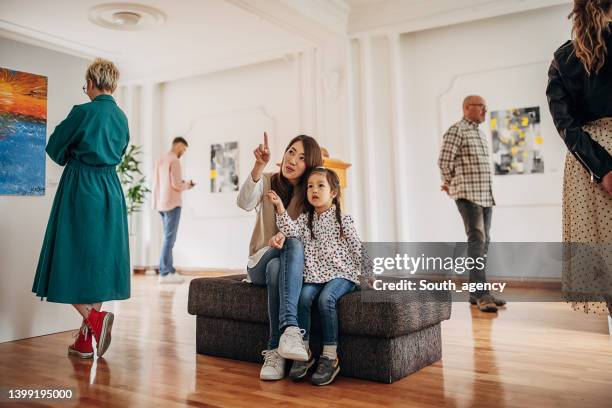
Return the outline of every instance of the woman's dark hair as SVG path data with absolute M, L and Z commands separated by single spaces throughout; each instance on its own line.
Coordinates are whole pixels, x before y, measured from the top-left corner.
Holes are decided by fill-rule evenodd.
M 311 238 L 315 239 L 312 227 L 315 209 L 313 205 L 308 202 L 307 197 L 307 187 L 310 176 L 314 174 L 320 174 L 325 175 L 327 181 L 330 187 L 331 192 L 337 193 L 332 202 L 335 207 L 335 216 L 340 229 L 340 238 L 344 238 L 344 234 L 342 225 L 341 210 L 341 190 L 339 178 L 337 174 L 333 170 L 322 167 L 315 167 L 308 172 L 306 180 L 304 184 L 304 203 L 305 211 L 308 215 L 307 224 L 311 234 Z
M 612 4 L 612 0 L 575 0 L 573 9 L 569 16 L 572 20 L 573 25 L 572 30 L 573 42 L 577 58 L 580 60 L 588 75 L 593 72 L 596 73 L 603 67 L 608 52 L 605 39 L 604 34 L 610 30 L 609 20 L 610 18 L 609 14 Z
M 284 151 L 283 160 L 284 161 L 284 154 L 297 142 L 303 142 L 306 169 L 299 182 L 295 187 L 300 191 L 306 175 L 310 169 L 322 165 L 322 158 L 320 146 L 313 137 L 305 135 L 298 135 L 291 140 Z M 281 163 L 281 171 L 271 176 L 271 189 L 277 193 L 281 199 L 285 207 L 288 208 L 294 192 L 294 187 L 282 173 L 284 162 Z M 298 194 L 298 208 L 302 211 L 304 200 L 302 194 Z

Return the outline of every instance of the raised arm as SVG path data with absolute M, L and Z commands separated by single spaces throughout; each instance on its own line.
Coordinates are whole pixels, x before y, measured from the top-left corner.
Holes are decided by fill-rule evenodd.
M 259 145 L 254 151 L 255 163 L 250 175 L 243 184 L 239 192 L 237 199 L 237 203 L 238 207 L 248 211 L 255 209 L 262 199 L 264 189 L 262 177 L 265 168 L 270 158 L 270 154 L 268 144 L 268 137 L 267 132 L 264 132 L 264 143 Z
M 582 130 L 582 125 L 576 116 L 573 106 L 575 105 L 563 81 L 556 59 L 553 59 L 549 71 L 549 82 L 546 90 L 550 111 L 555 125 L 564 142 L 569 150 L 578 160 L 591 175 L 591 180 L 599 183 L 612 169 L 612 156 L 586 132 Z
M 78 131 L 80 125 L 83 119 L 84 115 L 78 105 L 72 107 L 72 109 L 68 115 L 55 129 L 49 138 L 46 148 L 46 151 L 50 158 L 60 166 L 64 166 L 70 157 L 70 147 L 79 140 L 80 135 Z

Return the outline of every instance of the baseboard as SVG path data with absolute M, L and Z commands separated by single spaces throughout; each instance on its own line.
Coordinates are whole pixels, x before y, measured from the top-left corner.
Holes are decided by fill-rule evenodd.
M 176 266 L 177 273 L 184 275 L 208 275 L 212 274 L 219 275 L 225 275 L 244 274 L 247 272 L 243 269 L 219 268 L 206 268 L 188 267 L 184 267 Z M 159 268 L 158 264 L 153 266 L 133 266 L 133 274 L 144 274 L 148 272 L 152 272 L 155 274 L 159 274 Z

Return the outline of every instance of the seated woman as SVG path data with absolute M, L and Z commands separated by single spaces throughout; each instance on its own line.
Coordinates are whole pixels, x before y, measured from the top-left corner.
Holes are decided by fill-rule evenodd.
M 304 361 L 309 358 L 303 343 L 303 332 L 298 328 L 297 317 L 297 307 L 302 285 L 304 265 L 304 251 L 302 243 L 296 239 L 278 241 L 274 206 L 263 197 L 271 190 L 276 191 L 285 206 L 290 217 L 296 219 L 303 211 L 302 186 L 304 175 L 307 170 L 322 165 L 321 149 L 315 139 L 309 136 L 301 135 L 292 139 L 286 149 L 281 164 L 281 170 L 277 173 L 262 173 L 270 159 L 267 134 L 264 132 L 264 143 L 254 150 L 255 162 L 251 175 L 245 181 L 240 190 L 237 201 L 238 206 L 246 211 L 257 210 L 257 217 L 249 247 L 249 259 L 247 269 L 248 278 L 256 285 L 266 286 L 268 291 L 268 311 L 270 323 L 270 334 L 267 350 L 263 351 L 264 363 L 260 372 L 260 378 L 264 380 L 279 380 L 285 376 L 285 358 Z

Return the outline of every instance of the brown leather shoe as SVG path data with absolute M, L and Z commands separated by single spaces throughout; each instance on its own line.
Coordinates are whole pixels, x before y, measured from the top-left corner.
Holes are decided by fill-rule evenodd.
M 497 312 L 498 309 L 494 301 L 494 298 L 490 295 L 485 295 L 478 299 L 476 305 L 478 309 L 482 312 L 486 312 L 493 313 Z

